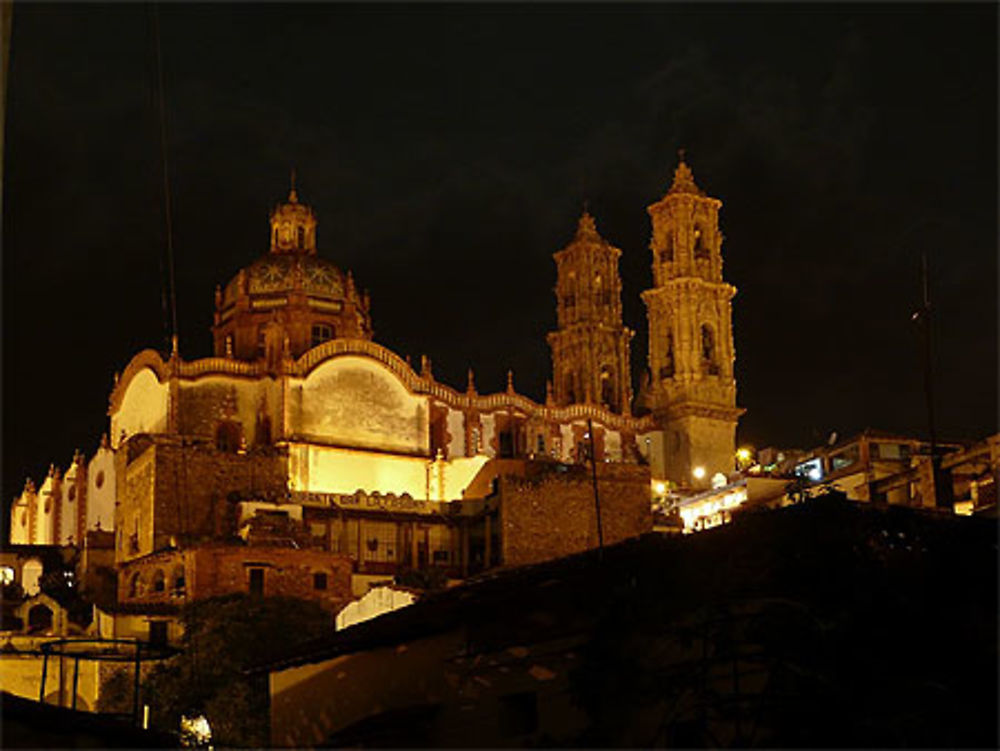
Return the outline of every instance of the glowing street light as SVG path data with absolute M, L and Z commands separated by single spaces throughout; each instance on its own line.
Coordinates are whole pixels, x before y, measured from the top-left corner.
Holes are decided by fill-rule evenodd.
M 697 466 L 692 469 L 692 474 L 695 479 L 700 480 L 704 478 L 706 474 L 706 469 L 702 466 Z

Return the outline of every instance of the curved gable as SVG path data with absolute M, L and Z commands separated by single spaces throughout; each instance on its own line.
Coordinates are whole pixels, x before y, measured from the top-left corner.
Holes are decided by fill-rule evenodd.
M 133 374 L 119 395 L 117 408 L 111 413 L 111 440 L 113 448 L 117 448 L 121 441 L 123 433 L 128 436 L 140 433 L 152 433 L 165 431 L 167 427 L 168 399 L 168 385 L 162 382 L 152 368 L 146 367 Z
M 314 367 L 294 391 L 291 432 L 323 443 L 406 453 L 426 453 L 429 449 L 428 422 L 428 397 L 412 393 L 400 378 L 382 363 L 370 357 L 354 354 L 330 357 Z

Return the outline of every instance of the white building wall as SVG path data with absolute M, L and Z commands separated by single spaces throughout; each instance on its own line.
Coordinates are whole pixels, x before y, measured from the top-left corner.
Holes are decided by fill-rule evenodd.
M 496 452 L 493 447 L 493 441 L 496 429 L 494 416 L 491 414 L 483 414 L 481 418 L 482 436 L 481 440 L 480 453 L 491 458 L 495 456 Z
M 465 443 L 464 414 L 458 410 L 449 409 L 447 420 L 447 427 L 450 437 L 450 441 L 448 447 L 448 455 L 450 459 L 453 459 L 464 456 L 466 452 Z
M 114 451 L 106 446 L 101 446 L 88 463 L 87 476 L 87 530 L 99 530 L 109 531 L 114 530 L 114 517 L 116 494 Z
M 36 544 L 53 544 L 55 540 L 54 519 L 56 505 L 59 501 L 53 477 L 50 473 L 39 489 L 37 497 L 37 518 L 35 533 L 32 542 Z

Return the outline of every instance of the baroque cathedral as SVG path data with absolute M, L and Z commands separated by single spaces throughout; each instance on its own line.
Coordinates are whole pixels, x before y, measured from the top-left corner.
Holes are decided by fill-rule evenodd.
M 158 601 L 244 589 L 292 594 L 305 592 L 337 608 L 358 591 L 349 578 L 437 565 L 461 575 L 495 565 L 537 560 L 531 546 L 557 549 L 560 528 L 570 551 L 590 546 L 594 521 L 554 521 L 574 503 L 591 514 L 590 459 L 605 509 L 605 541 L 648 532 L 650 483 L 669 483 L 681 490 L 706 489 L 716 476 L 733 473 L 737 420 L 731 304 L 736 289 L 724 281 L 718 215 L 722 203 L 702 192 L 682 157 L 665 196 L 647 208 L 651 219 L 652 287 L 642 293 L 649 326 L 648 366 L 638 398 L 633 394 L 630 345 L 634 333 L 622 323 L 620 250 L 600 235 L 594 218 L 585 211 L 569 244 L 555 253 L 557 326 L 549 335 L 553 375 L 543 404 L 516 392 L 511 375 L 503 393 L 479 394 L 471 371 L 464 389 L 438 382 L 426 357 L 417 368 L 373 340 L 370 301 L 350 274 L 317 254 L 317 216 L 294 190 L 270 214 L 269 250 L 214 293 L 213 357 L 192 360 L 147 349 L 132 357 L 110 394 L 108 437 L 90 462 L 78 456 L 66 473 L 53 469 L 38 490 L 29 482 L 11 509 L 11 543 L 72 544 L 94 528 L 113 529 L 119 600 Z M 508 484 L 511 474 L 566 501 L 559 509 L 543 509 L 544 501 Z

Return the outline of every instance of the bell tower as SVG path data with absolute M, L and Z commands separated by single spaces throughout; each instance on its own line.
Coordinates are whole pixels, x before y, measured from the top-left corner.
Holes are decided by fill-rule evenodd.
M 557 331 L 547 334 L 553 361 L 553 400 L 559 406 L 574 404 L 598 404 L 618 414 L 630 413 L 631 391 L 629 344 L 634 333 L 622 324 L 621 285 L 617 263 L 622 252 L 599 235 L 593 217 L 585 210 L 580 218 L 576 234 L 570 244 L 553 255 L 557 265 Z
M 708 487 L 714 474 L 734 471 L 735 434 L 738 418 L 745 411 L 736 405 L 731 301 L 737 289 L 723 280 L 721 248 L 723 238 L 717 223 L 721 201 L 708 196 L 697 186 L 682 153 L 671 186 L 663 198 L 647 208 L 653 226 L 651 239 L 653 287 L 641 294 L 647 309 L 649 337 L 648 361 L 653 413 L 664 434 L 662 464 L 667 478 L 684 487 Z

